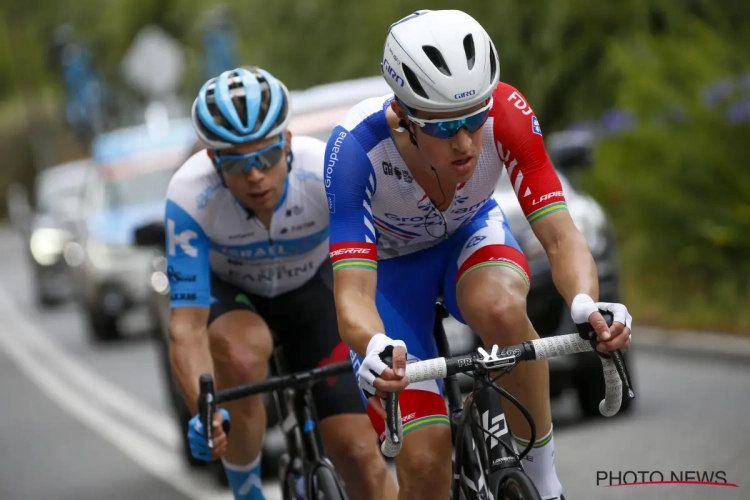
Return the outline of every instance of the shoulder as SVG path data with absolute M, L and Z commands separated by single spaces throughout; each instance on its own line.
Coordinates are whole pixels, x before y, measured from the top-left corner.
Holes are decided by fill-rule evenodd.
M 293 136 L 291 149 L 294 156 L 294 164 L 302 164 L 304 168 L 311 165 L 315 166 L 319 164 L 322 165 L 323 159 L 325 155 L 326 143 L 316 138 L 308 136 Z
M 214 191 L 222 186 L 221 179 L 206 151 L 202 150 L 194 154 L 176 171 L 169 184 L 167 191 L 167 200 L 179 205 L 185 210 L 192 213 L 205 207 L 209 198 Z
M 335 142 L 345 140 L 350 141 L 355 140 L 363 149 L 366 154 L 384 140 L 390 138 L 390 133 L 387 122 L 385 112 L 393 98 L 393 94 L 386 95 L 370 98 L 361 101 L 350 109 L 337 125 L 328 142 L 330 148 Z
M 493 93 L 493 107 L 491 115 L 494 119 L 493 128 L 496 140 L 503 141 L 512 141 L 523 137 L 530 138 L 536 137 L 541 138 L 542 134 L 539 122 L 529 102 L 519 90 L 510 85 L 500 82 Z

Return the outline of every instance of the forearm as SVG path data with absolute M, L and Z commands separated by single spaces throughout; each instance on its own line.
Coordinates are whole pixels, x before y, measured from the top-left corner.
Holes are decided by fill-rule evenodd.
M 598 285 L 598 276 L 595 262 L 583 236 L 577 231 L 569 231 L 552 245 L 547 253 L 552 271 L 552 277 L 557 289 L 569 306 L 577 294 L 587 294 L 595 301 L 597 301 L 599 292 Z
M 357 291 L 336 294 L 336 306 L 340 335 L 343 341 L 360 356 L 364 357 L 370 340 L 376 333 L 385 333 L 383 323 L 378 313 L 375 301 L 372 297 Z
M 198 410 L 197 405 L 199 394 L 199 376 L 204 373 L 213 374 L 213 361 L 211 357 L 207 327 L 196 328 L 188 325 L 170 325 L 170 360 L 173 374 L 190 410 L 191 414 L 196 414 Z

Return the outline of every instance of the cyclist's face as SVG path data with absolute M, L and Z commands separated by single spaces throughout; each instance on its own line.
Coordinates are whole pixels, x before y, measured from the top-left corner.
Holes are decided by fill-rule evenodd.
M 288 170 L 288 157 L 291 146 L 291 132 L 285 132 L 287 141 L 280 159 L 275 165 L 263 170 L 253 167 L 243 173 L 234 173 L 222 172 L 226 184 L 231 193 L 248 208 L 256 212 L 271 211 L 275 208 L 280 200 L 284 190 L 284 185 Z M 279 142 L 279 136 L 237 146 L 233 148 L 219 151 L 221 156 L 232 155 L 250 155 Z
M 439 138 L 429 134 L 421 126 L 416 123 L 409 121 L 404 112 L 404 117 L 411 126 L 418 144 L 420 153 L 429 163 L 433 167 L 452 182 L 458 183 L 468 181 L 475 171 L 483 144 L 484 130 L 484 124 L 473 132 L 469 132 L 466 128 L 462 128 L 451 138 Z M 482 109 L 484 105 L 480 104 L 471 108 L 457 112 L 417 112 L 416 118 L 427 120 L 444 120 L 449 121 Z

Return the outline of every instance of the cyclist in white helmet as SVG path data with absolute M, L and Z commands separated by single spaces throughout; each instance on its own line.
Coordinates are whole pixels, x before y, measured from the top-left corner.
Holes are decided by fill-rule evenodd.
M 262 69 L 237 68 L 206 81 L 193 105 L 193 126 L 207 149 L 195 153 L 175 174 L 168 187 L 166 213 L 166 247 L 171 294 L 170 351 L 173 372 L 193 414 L 188 435 L 193 456 L 201 460 L 222 459 L 235 499 L 261 500 L 260 456 L 266 424 L 265 410 L 260 395 L 227 403 L 213 416 L 215 447 L 208 450 L 197 413 L 198 381 L 202 373 L 214 374 L 218 389 L 264 380 L 273 346 L 271 331 L 283 343 L 286 365 L 289 371 L 308 370 L 327 363 L 348 360 L 348 350 L 340 341 L 336 323 L 328 245 L 329 220 L 323 182 L 324 142 L 308 137 L 293 137 L 287 126 L 289 119 L 289 94 L 284 84 Z M 377 438 L 366 415 L 354 377 L 340 376 L 312 388 L 325 452 L 344 479 L 350 499 L 395 499 L 395 486 L 378 448 Z M 231 433 L 225 434 L 220 423 L 231 417 Z
M 548 256 L 555 284 L 571 309 L 575 324 L 592 323 L 604 350 L 628 349 L 631 318 L 623 304 L 597 303 L 598 285 L 596 266 L 585 241 L 572 222 L 558 178 L 546 154 L 540 124 L 528 102 L 518 90 L 499 81 L 500 62 L 493 42 L 477 20 L 457 10 L 419 11 L 390 25 L 380 69 L 394 94 L 366 100 L 355 106 L 334 130 L 327 145 L 325 178 L 331 219 L 330 249 L 334 270 L 336 304 L 341 337 L 353 350 L 354 364 L 373 425 L 383 440 L 386 416 L 380 401 L 388 391 L 399 391 L 404 433 L 403 449 L 396 462 L 401 496 L 410 500 L 447 498 L 451 479 L 451 434 L 444 400 L 437 382 L 410 384 L 403 374 L 406 361 L 438 357 L 433 332 L 436 298 L 441 295 L 451 314 L 477 332 L 484 344 L 515 345 L 538 337 L 525 312 L 530 278 L 528 264 L 492 194 L 505 167 L 525 215 Z M 521 364 L 498 381 L 531 412 L 539 437 L 524 466 L 544 499 L 561 499 L 563 489 L 555 473 L 547 361 Z M 525 419 L 514 406 L 506 405 L 507 422 L 521 445 L 531 434 Z M 615 324 L 608 329 L 601 310 L 613 311 Z M 393 350 L 394 368 L 387 367 L 381 354 Z

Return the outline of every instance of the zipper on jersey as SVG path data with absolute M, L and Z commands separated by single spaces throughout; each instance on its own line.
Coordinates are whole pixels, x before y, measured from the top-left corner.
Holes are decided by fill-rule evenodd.
M 254 220 L 261 230 L 263 230 L 267 232 L 267 240 L 269 245 L 273 245 L 274 241 L 272 237 L 273 217 L 272 218 L 270 224 L 268 228 L 266 228 L 260 220 L 256 217 L 254 217 Z

